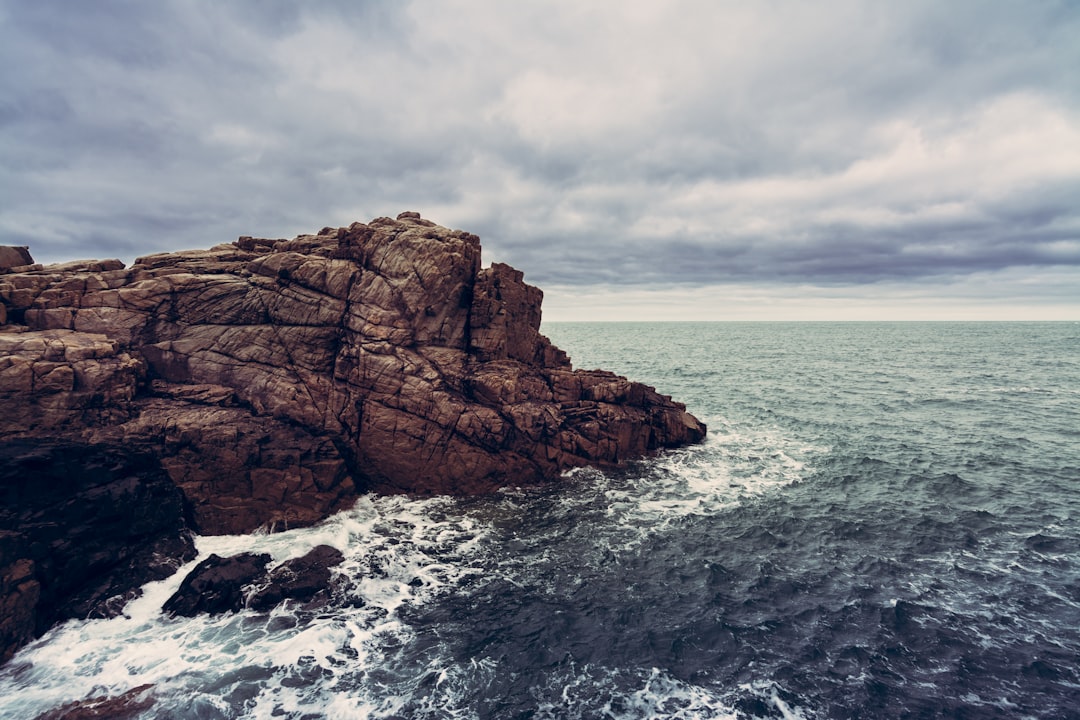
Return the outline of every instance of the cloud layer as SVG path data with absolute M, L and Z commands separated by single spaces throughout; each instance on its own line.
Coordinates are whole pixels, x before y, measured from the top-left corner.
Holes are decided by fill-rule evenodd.
M 27 244 L 40 261 L 137 254 L 220 243 L 241 234 L 286 236 L 413 209 L 442 224 L 480 233 L 488 259 L 511 262 L 540 286 L 629 288 L 692 287 L 756 283 L 763 287 L 867 287 L 882 283 L 954 283 L 989 273 L 1080 278 L 1080 7 L 1070 2 L 709 2 L 483 2 L 468 0 L 319 3 L 317 9 L 290 2 L 0 2 L 0 244 Z M 1080 307 L 1080 290 L 1065 302 Z

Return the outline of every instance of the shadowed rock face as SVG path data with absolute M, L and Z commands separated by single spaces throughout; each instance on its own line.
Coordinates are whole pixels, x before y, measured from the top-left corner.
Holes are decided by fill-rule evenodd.
M 245 607 L 258 611 L 267 611 L 288 599 L 317 606 L 328 601 L 333 587 L 330 569 L 343 562 L 344 556 L 338 549 L 321 544 L 305 555 L 285 561 L 268 573 L 265 568 L 272 558 L 265 554 L 244 553 L 225 559 L 213 553 L 196 566 L 184 579 L 178 589 L 163 605 L 163 611 L 169 614 L 191 617 L 203 612 L 213 614 L 236 611 Z
M 152 455 L 116 446 L 14 440 L 0 443 L 0 662 L 6 661 L 18 647 L 47 630 L 55 622 L 70 618 L 116 616 L 144 583 L 173 575 L 180 563 L 195 556 L 195 548 L 184 526 L 181 494 Z
M 129 269 L 114 261 L 0 269 L 0 297 L 8 323 L 0 333 L 0 437 L 61 437 L 151 449 L 186 498 L 193 526 L 203 533 L 242 532 L 266 525 L 280 527 L 311 524 L 347 503 L 360 489 L 419 493 L 473 493 L 556 478 L 563 469 L 589 464 L 612 465 L 656 450 L 702 440 L 706 428 L 677 403 L 647 387 L 602 371 L 572 371 L 568 357 L 539 333 L 542 291 L 524 283 L 522 273 L 500 263 L 482 270 L 477 236 L 440 227 L 412 212 L 385 218 L 281 241 L 244 237 L 228 246 L 140 257 Z

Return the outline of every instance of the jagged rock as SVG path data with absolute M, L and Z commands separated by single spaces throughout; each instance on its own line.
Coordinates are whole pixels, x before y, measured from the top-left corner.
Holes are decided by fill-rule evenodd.
M 321 595 L 325 598 L 332 582 L 330 569 L 344 562 L 344 555 L 334 547 L 321 545 L 314 548 L 306 555 L 286 561 L 271 571 L 267 579 L 267 584 L 255 592 L 248 600 L 247 607 L 259 611 L 268 610 L 286 600 L 311 601 Z
M 203 612 L 211 614 L 236 611 L 246 607 L 258 611 L 266 611 L 287 600 L 308 602 L 322 598 L 325 602 L 331 588 L 331 568 L 342 563 L 345 557 L 338 549 L 321 544 L 302 556 L 285 561 L 268 573 L 265 568 L 270 559 L 270 555 L 245 553 L 226 558 L 212 554 L 202 561 L 185 577 L 177 591 L 164 604 L 163 611 L 170 614 L 190 617 Z
M 65 704 L 56 709 L 37 716 L 34 720 L 125 720 L 135 717 L 156 703 L 150 692 L 155 685 L 145 683 L 117 696 L 98 696 Z
M 266 578 L 265 566 L 272 559 L 266 554 L 243 553 L 226 559 L 213 553 L 196 566 L 185 578 L 176 592 L 164 604 L 163 611 L 171 615 L 191 617 L 204 612 L 212 614 L 239 610 L 245 605 L 245 589 Z
M 67 437 L 151 449 L 187 498 L 194 527 L 205 534 L 310 524 L 345 505 L 358 490 L 372 489 L 418 493 L 472 493 L 555 478 L 565 469 L 586 464 L 613 465 L 656 450 L 701 440 L 706 429 L 684 407 L 650 388 L 607 373 L 572 371 L 568 357 L 539 333 L 542 291 L 524 283 L 522 273 L 502 263 L 482 270 L 477 236 L 438 226 L 414 213 L 402 213 L 397 219 L 383 218 L 286 240 L 245 238 L 209 249 L 145 256 L 126 269 L 112 261 L 21 267 L 0 276 L 0 298 L 10 322 L 0 332 L 0 437 Z
M 147 582 L 170 576 L 183 561 L 194 557 L 195 550 L 184 524 L 181 494 L 153 456 L 124 447 L 16 440 L 0 443 L 0 661 L 7 660 L 17 648 L 62 619 L 112 616 Z

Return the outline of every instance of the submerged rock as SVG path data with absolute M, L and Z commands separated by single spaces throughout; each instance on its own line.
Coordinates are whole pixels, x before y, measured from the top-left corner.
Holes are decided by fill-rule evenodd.
M 154 684 L 143 684 L 117 696 L 99 696 L 69 703 L 38 716 L 34 720 L 125 720 L 133 718 L 154 705 L 155 701 L 151 694 Z
M 9 321 L 0 333 L 0 437 L 67 437 L 151 449 L 188 500 L 194 527 L 204 533 L 228 533 L 311 524 L 348 503 L 358 490 L 373 489 L 424 494 L 481 492 L 555 478 L 565 469 L 588 464 L 613 465 L 660 449 L 700 441 L 706 429 L 680 405 L 648 387 L 605 372 L 572 370 L 568 357 L 540 334 L 542 291 L 524 283 L 522 273 L 502 263 L 481 270 L 478 237 L 438 226 L 413 212 L 385 218 L 286 240 L 246 238 L 210 249 L 150 255 L 126 269 L 113 260 L 19 267 L 0 273 L 0 297 Z

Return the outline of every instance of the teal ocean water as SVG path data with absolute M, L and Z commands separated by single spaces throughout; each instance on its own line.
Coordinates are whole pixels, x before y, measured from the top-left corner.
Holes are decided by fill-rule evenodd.
M 557 485 L 468 499 L 369 497 L 315 528 L 259 536 L 198 538 L 201 553 L 259 550 L 284 561 L 324 542 L 343 549 L 351 582 L 336 606 L 315 613 L 287 607 L 267 613 L 169 620 L 159 610 L 183 575 L 148 586 L 122 618 L 66 623 L 21 652 L 0 671 L 0 718 L 31 718 L 66 701 L 153 684 L 156 703 L 144 718 L 1080 718 L 1080 323 L 569 323 L 545 325 L 544 332 L 572 356 L 575 367 L 611 369 L 674 396 L 710 425 L 707 442 L 608 472 L 579 469 Z

